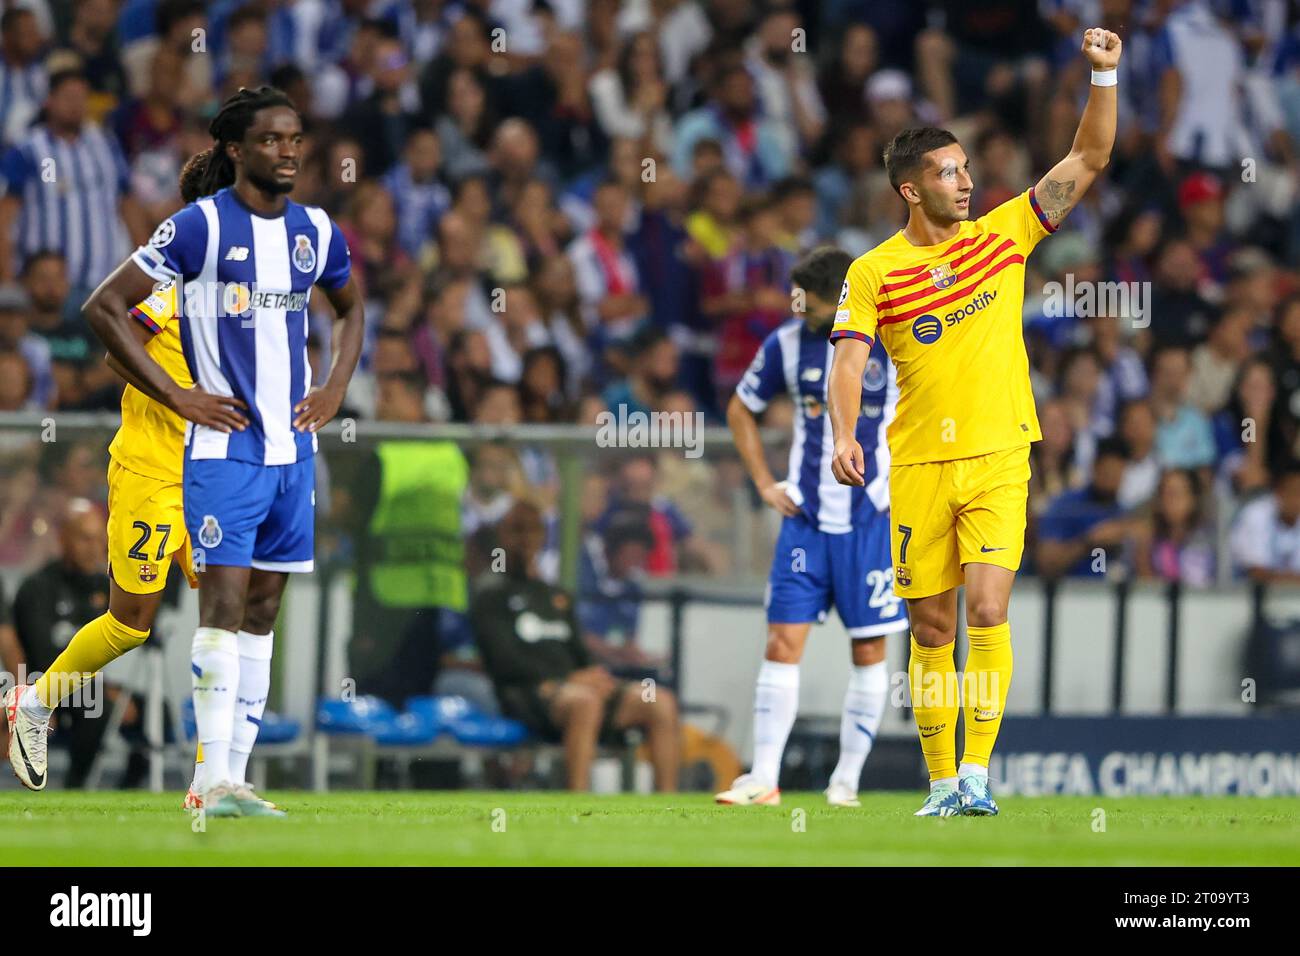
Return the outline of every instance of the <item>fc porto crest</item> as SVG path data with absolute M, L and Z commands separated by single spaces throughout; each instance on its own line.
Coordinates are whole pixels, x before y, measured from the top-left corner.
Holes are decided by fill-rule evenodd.
M 198 535 L 199 543 L 206 548 L 216 548 L 222 541 L 223 533 L 215 516 L 208 514 L 203 517 L 203 522 Z
M 947 289 L 955 283 L 957 278 L 950 265 L 945 263 L 929 271 L 934 286 L 938 289 Z
M 870 356 L 864 370 L 863 377 L 863 390 L 868 391 L 877 391 L 886 384 L 886 373 L 883 363 L 874 356 Z
M 292 259 L 296 268 L 305 273 L 313 272 L 316 265 L 316 255 L 314 247 L 310 239 L 305 234 L 295 234 L 295 247 L 292 254 Z

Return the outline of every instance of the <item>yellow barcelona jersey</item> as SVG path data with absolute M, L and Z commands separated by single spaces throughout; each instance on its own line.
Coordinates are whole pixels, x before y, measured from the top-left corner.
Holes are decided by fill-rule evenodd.
M 1040 440 L 1022 328 L 1025 258 L 1052 231 L 1029 189 L 974 221 L 963 221 L 955 237 L 933 246 L 913 246 L 901 231 L 854 261 L 849 268 L 830 339 L 852 337 L 871 342 L 878 334 L 897 371 L 899 401 L 887 436 L 893 465 L 967 459 Z
M 177 483 L 181 483 L 184 439 L 186 423 L 179 415 L 128 384 L 124 392 L 121 404 L 122 424 L 110 446 L 110 456 L 124 468 L 141 475 Z M 131 315 L 154 333 L 145 350 L 181 387 L 188 388 L 194 385 L 182 349 L 177 308 L 177 290 L 174 280 L 161 287 L 146 299 L 131 309 Z

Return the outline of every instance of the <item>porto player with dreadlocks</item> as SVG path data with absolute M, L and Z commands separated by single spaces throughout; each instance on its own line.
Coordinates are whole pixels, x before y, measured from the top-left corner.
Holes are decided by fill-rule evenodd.
M 52 712 L 97 672 L 144 641 L 151 631 L 174 556 L 193 587 L 196 583 L 181 505 L 185 420 L 147 393 L 142 383 L 135 383 L 110 354 L 107 363 L 128 381 L 121 403 L 122 424 L 110 447 L 108 520 L 110 599 L 108 611 L 81 627 L 49 668 L 30 688 L 14 688 L 6 711 L 11 737 L 10 758 L 17 777 L 30 789 L 41 791 L 47 784 L 45 740 Z M 139 324 L 132 328 L 150 356 L 184 389 L 194 385 L 186 365 L 179 332 L 176 283 L 168 281 L 129 311 Z M 192 156 L 179 174 L 180 197 L 189 204 L 202 196 L 201 184 L 212 150 Z M 202 758 L 200 746 L 195 779 L 183 805 L 188 809 L 202 806 L 197 784 Z M 146 551 L 140 538 L 144 529 L 163 529 L 163 537 Z
M 210 816 L 276 815 L 242 780 L 269 683 L 273 628 L 288 573 L 313 569 L 315 432 L 337 413 L 361 350 L 364 315 L 350 272 L 350 257 L 344 236 L 324 211 L 289 201 L 301 158 L 302 121 L 287 96 L 272 87 L 233 94 L 209 126 L 215 145 L 195 169 L 197 199 L 165 222 L 92 295 L 82 310 L 122 373 L 138 390 L 187 421 L 182 470 L 184 526 L 197 553 L 200 619 L 192 647 L 192 680 L 195 714 L 205 767 L 202 802 Z M 170 374 L 141 342 L 136 329 L 148 316 L 126 307 L 173 282 L 182 348 L 191 388 Z M 313 285 L 319 285 L 335 310 L 334 357 L 323 384 L 315 389 L 306 350 L 307 304 Z M 137 520 L 133 557 L 165 552 L 170 529 Z M 31 694 L 18 694 L 13 704 L 17 740 L 36 746 L 21 715 Z

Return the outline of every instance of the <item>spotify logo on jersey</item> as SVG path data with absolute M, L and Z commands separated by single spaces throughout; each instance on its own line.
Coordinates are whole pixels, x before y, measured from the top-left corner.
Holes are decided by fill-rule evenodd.
M 912 334 L 917 341 L 925 345 L 931 344 L 940 338 L 942 331 L 942 325 L 939 319 L 932 315 L 925 315 L 916 319 L 912 326 Z

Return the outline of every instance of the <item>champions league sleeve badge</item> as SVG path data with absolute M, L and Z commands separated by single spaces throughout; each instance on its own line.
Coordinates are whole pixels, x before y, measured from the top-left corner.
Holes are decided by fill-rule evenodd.
M 148 244 L 155 247 L 164 247 L 172 241 L 175 235 L 176 228 L 173 219 L 169 218 L 159 224 L 150 239 Z

